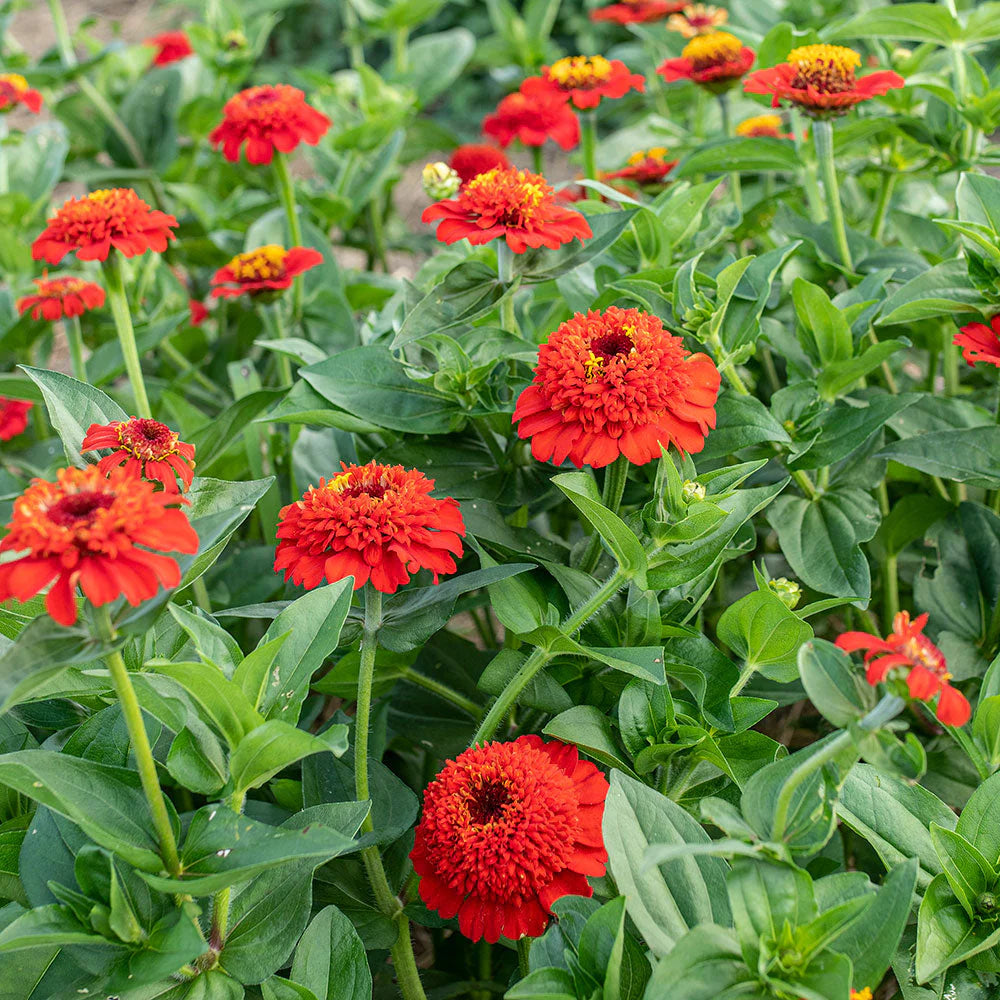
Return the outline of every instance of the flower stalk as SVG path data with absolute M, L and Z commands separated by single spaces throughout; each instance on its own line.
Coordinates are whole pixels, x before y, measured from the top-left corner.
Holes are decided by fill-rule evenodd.
M 125 366 L 136 402 L 138 416 L 151 419 L 152 414 L 146 390 L 129 307 L 124 286 L 123 272 L 119 252 L 112 250 L 102 264 L 109 300 Z
M 841 202 L 834 155 L 832 122 L 827 118 L 818 118 L 813 121 L 813 139 L 823 185 L 829 220 L 841 262 L 847 271 L 854 271 Z
M 276 151 L 272 162 L 280 199 L 286 216 L 291 246 L 302 246 L 301 229 L 298 214 L 294 186 L 289 172 L 285 155 Z M 301 274 L 293 279 L 293 302 L 292 311 L 293 319 L 296 324 L 301 323 L 302 311 L 303 285 Z
M 597 134 L 596 111 L 589 111 L 581 115 L 581 145 L 584 174 L 587 179 L 597 180 L 596 156 Z
M 602 492 L 602 501 L 605 507 L 614 514 L 618 513 L 628 476 L 629 462 L 625 455 L 621 455 L 606 468 Z M 591 536 L 579 567 L 585 573 L 592 574 L 599 560 L 601 548 L 601 537 L 595 529 Z

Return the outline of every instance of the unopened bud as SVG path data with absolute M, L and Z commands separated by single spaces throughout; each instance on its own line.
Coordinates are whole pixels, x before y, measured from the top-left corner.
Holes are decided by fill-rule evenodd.
M 240 30 L 231 30 L 224 35 L 223 40 L 223 45 L 227 50 L 232 51 L 240 50 L 247 47 L 248 41 L 245 35 Z
M 461 179 L 456 171 L 443 162 L 426 163 L 422 173 L 422 181 L 424 190 L 428 197 L 436 201 L 452 197 L 459 189 L 461 185 Z
M 775 579 L 770 580 L 768 584 L 769 588 L 791 611 L 797 606 L 802 596 L 802 591 L 799 584 L 784 577 L 780 577 Z
M 682 486 L 682 498 L 686 504 L 703 501 L 706 496 L 706 487 L 698 482 L 691 480 L 686 480 Z

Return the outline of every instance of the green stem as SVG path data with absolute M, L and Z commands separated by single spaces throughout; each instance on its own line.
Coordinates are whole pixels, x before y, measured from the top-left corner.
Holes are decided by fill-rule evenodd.
M 191 590 L 198 607 L 210 614 L 212 611 L 212 605 L 204 578 L 200 576 L 191 585 Z
M 160 342 L 158 349 L 166 358 L 180 370 L 183 375 L 190 377 L 214 397 L 218 398 L 221 394 L 218 386 L 210 380 L 198 369 L 186 357 L 170 340 L 166 339 Z
M 892 623 L 899 610 L 898 558 L 895 553 L 890 553 L 887 549 L 883 565 L 883 617 L 886 623 Z M 879 485 L 877 491 L 881 514 L 883 518 L 887 517 L 891 510 L 886 483 L 884 479 Z
M 731 134 L 729 95 L 723 92 L 718 94 L 718 102 L 720 111 L 723 135 L 728 138 Z M 742 214 L 743 204 L 740 173 L 737 169 L 730 173 L 730 187 L 735 205 Z
M 810 216 L 813 222 L 818 223 L 824 221 L 825 217 L 822 195 L 819 186 L 814 161 L 806 154 L 803 144 L 803 136 L 804 128 L 801 113 L 793 106 L 789 111 L 793 140 L 799 160 L 802 165 L 801 178 L 810 212 Z
M 535 174 L 544 175 L 544 145 L 537 145 L 532 147 L 533 167 Z
M 409 29 L 405 27 L 399 27 L 393 32 L 391 42 L 394 75 L 401 76 L 408 72 L 409 56 L 408 51 Z
M 302 246 L 301 230 L 297 210 L 294 186 L 289 172 L 285 155 L 276 152 L 273 159 L 273 167 L 279 194 L 286 216 L 291 246 Z M 301 321 L 302 311 L 303 280 L 301 274 L 293 280 L 293 317 L 296 324 Z
M 843 265 L 849 272 L 854 270 L 849 246 L 840 197 L 833 146 L 833 131 L 831 121 L 825 118 L 813 120 L 813 136 L 816 153 L 823 184 L 828 214 L 834 238 Z
M 291 387 L 294 381 L 290 356 L 283 351 L 274 351 L 277 362 L 279 377 L 283 386 Z M 279 299 L 269 308 L 277 340 L 283 340 L 287 338 L 287 333 L 282 315 L 282 304 Z
M 218 891 L 213 899 L 212 912 L 212 921 L 210 935 L 210 946 L 217 952 L 222 950 L 227 934 L 231 897 L 231 887 L 226 887 Z M 228 805 L 237 816 L 242 814 L 245 801 L 246 792 L 233 792 Z
M 873 238 L 878 241 L 882 241 L 885 222 L 887 217 L 888 211 L 899 174 L 891 169 L 887 169 L 882 175 L 878 199 L 870 231 Z
M 678 775 L 676 779 L 670 782 L 665 793 L 673 801 L 678 802 L 689 786 L 691 780 L 700 762 L 698 757 L 691 755 L 683 769 Z M 735 692 L 730 696 L 735 696 Z
M 496 245 L 498 279 L 503 286 L 510 286 L 513 279 L 513 254 L 505 239 L 501 238 Z M 510 292 L 500 303 L 500 322 L 503 329 L 520 337 L 521 331 L 516 316 L 514 304 L 514 293 Z
M 788 776 L 781 788 L 776 802 L 770 840 L 780 842 L 785 834 L 789 812 L 795 792 L 805 780 L 834 760 L 854 739 L 850 731 L 844 730 L 797 766 Z M 858 724 L 859 728 L 868 732 L 876 731 L 901 712 L 905 705 L 903 699 L 893 695 L 885 695 L 875 707 Z
M 357 70 L 365 64 L 365 60 L 363 43 L 357 39 L 357 33 L 359 29 L 359 20 L 351 2 L 345 2 L 342 6 L 343 12 L 345 32 L 351 36 L 349 43 L 350 62 L 352 69 Z
M 78 381 L 87 382 L 87 375 L 83 352 L 83 341 L 80 320 L 78 316 L 72 316 L 64 325 L 64 329 L 70 354 L 73 375 Z
M 817 498 L 819 494 L 815 486 L 804 471 L 800 470 L 795 470 L 791 472 L 792 477 L 808 499 L 813 500 Z
M 9 171 L 6 144 L 5 144 L 8 134 L 8 127 L 5 113 L 0 113 L 0 194 L 6 194 L 9 190 Z
M 171 876 L 178 877 L 181 870 L 176 841 L 170 817 L 158 778 L 156 766 L 142 714 L 129 673 L 120 652 L 116 649 L 105 657 L 112 683 L 126 723 L 142 787 L 149 806 L 162 859 Z M 107 606 L 95 609 L 97 620 L 104 638 L 108 641 L 114 641 L 116 635 Z
M 545 665 L 549 658 L 548 650 L 537 646 L 504 688 L 491 707 L 474 736 L 471 745 L 482 744 L 492 739 L 500 723 L 510 710 L 523 690 Z M 616 594 L 627 581 L 627 574 L 619 566 L 608 580 L 566 618 L 559 630 L 570 637 L 581 628 L 585 622 Z
M 476 718 L 480 717 L 483 710 L 480 704 L 464 696 L 450 687 L 407 666 L 402 673 L 403 679 L 412 684 L 437 695 Z
M 367 210 L 371 239 L 370 256 L 373 263 L 377 262 L 384 273 L 388 273 L 389 269 L 386 251 L 382 211 L 377 199 L 372 199 L 369 203 Z
M 117 250 L 112 250 L 102 264 L 111 308 L 126 369 L 136 403 L 138 416 L 150 419 L 152 415 L 146 391 L 128 303 L 125 291 L 120 255 Z
M 365 588 L 365 609 L 360 658 L 354 740 L 355 797 L 360 801 L 369 800 L 368 759 L 370 717 L 378 632 L 382 622 L 382 594 L 369 584 Z M 405 914 L 400 900 L 391 890 L 378 847 L 370 846 L 361 851 L 362 860 L 379 910 L 396 925 L 397 937 L 391 949 L 395 974 L 403 997 L 407 1000 L 426 1000 L 414 957 L 408 919 Z M 370 813 L 361 825 L 361 833 L 370 833 L 375 829 Z
M 622 454 L 612 464 L 606 467 L 602 492 L 602 501 L 605 507 L 613 513 L 617 515 L 628 476 L 629 460 Z M 581 561 L 580 569 L 587 574 L 592 574 L 598 563 L 601 550 L 601 535 L 595 530 L 592 534 Z
M 583 159 L 584 176 L 588 179 L 597 180 L 596 156 L 597 134 L 596 111 L 589 111 L 582 114 L 581 129 L 581 144 Z
M 529 958 L 531 942 L 532 939 L 528 937 L 522 937 L 517 940 L 517 949 L 519 972 L 522 979 L 529 974 L 530 968 L 530 962 Z

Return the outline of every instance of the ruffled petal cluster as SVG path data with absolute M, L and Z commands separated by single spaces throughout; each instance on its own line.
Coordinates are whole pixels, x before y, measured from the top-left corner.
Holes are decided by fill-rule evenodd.
M 950 684 L 951 675 L 948 671 L 944 654 L 922 633 L 929 616 L 923 613 L 911 621 L 908 611 L 901 611 L 894 617 L 892 633 L 884 639 L 864 632 L 847 632 L 837 638 L 835 645 L 847 653 L 865 649 L 866 676 L 869 683 L 873 685 L 884 682 L 891 671 L 905 673 L 905 680 L 911 697 L 924 702 L 938 696 L 936 715 L 944 725 L 963 726 L 971 717 L 971 708 L 965 696 Z
M 562 464 L 567 458 L 576 466 L 604 467 L 623 455 L 633 464 L 644 464 L 660 457 L 662 447 L 672 444 L 685 453 L 701 452 L 706 435 L 716 424 L 715 406 L 721 378 L 713 361 L 706 354 L 689 354 L 679 338 L 666 331 L 658 317 L 637 310 L 612 307 L 604 312 L 579 313 L 562 324 L 541 347 L 533 381 L 519 396 L 513 416 L 520 438 L 530 438 L 535 459 Z
M 252 164 L 270 164 L 275 151 L 288 154 L 302 142 L 315 146 L 332 125 L 329 118 L 306 103 L 304 92 L 286 84 L 253 87 L 239 92 L 226 103 L 223 110 L 223 120 L 209 135 L 209 141 L 221 149 L 226 159 L 232 162 L 239 161 L 241 148 L 245 145 L 247 161 Z
M 629 156 L 626 166 L 616 171 L 601 171 L 599 177 L 603 181 L 625 180 L 641 186 L 662 184 L 667 176 L 677 164 L 677 160 L 668 160 L 668 150 L 663 147 L 654 147 L 650 149 L 638 151 Z
M 40 112 L 43 101 L 41 93 L 29 86 L 26 79 L 18 73 L 0 73 L 0 113 L 12 110 L 18 106 L 22 106 L 32 113 L 36 114 Z
M 745 46 L 732 34 L 722 31 L 714 31 L 707 34 L 699 34 L 691 38 L 683 50 L 681 57 L 668 59 L 658 67 L 657 72 L 668 82 L 688 80 L 714 91 L 723 91 L 734 85 L 752 66 L 756 57 L 753 50 Z
M 17 308 L 20 314 L 30 311 L 33 319 L 55 321 L 64 317 L 77 317 L 89 310 L 100 308 L 105 303 L 105 290 L 99 285 L 77 277 L 33 279 L 39 291 L 35 294 L 20 298 L 17 302 Z
M 581 135 L 579 120 L 562 94 L 547 90 L 527 94 L 520 90 L 503 98 L 493 114 L 486 116 L 483 122 L 483 132 L 505 148 L 515 139 L 530 147 L 542 146 L 550 139 L 565 150 L 573 149 L 579 144 Z
M 355 590 L 369 582 L 382 593 L 393 593 L 422 568 L 431 571 L 436 584 L 440 575 L 456 572 L 455 557 L 462 556 L 465 530 L 458 503 L 453 498 L 437 499 L 430 495 L 434 483 L 419 471 L 372 462 L 362 466 L 342 464 L 342 473 L 309 489 L 300 500 L 282 509 L 277 530 L 278 543 L 274 567 L 276 572 L 284 572 L 286 579 L 309 589 L 353 575 Z
M 472 180 L 476 177 L 495 168 L 509 168 L 511 164 L 506 155 L 499 149 L 494 146 L 486 144 L 466 144 L 456 148 L 452 153 L 447 165 L 457 173 L 463 184 Z
M 166 492 L 179 493 L 178 477 L 186 490 L 190 487 L 193 477 L 195 446 L 179 440 L 179 436 L 166 425 L 153 419 L 133 417 L 126 421 L 114 421 L 105 425 L 91 424 L 81 446 L 82 452 L 112 449 L 112 454 L 102 457 L 97 466 L 105 475 L 120 467 L 135 476 L 160 483 Z
M 168 241 L 175 238 L 171 229 L 179 224 L 174 216 L 153 209 L 130 188 L 96 190 L 83 197 L 69 200 L 47 221 L 46 227 L 32 244 L 32 258 L 56 265 L 68 253 L 75 251 L 79 260 L 106 260 L 112 249 L 116 249 L 126 257 L 141 255 L 148 250 L 161 253 L 167 249 Z
M 34 402 L 0 396 L 0 441 L 8 441 L 21 434 L 27 429 L 29 412 L 34 406 Z
M 604 875 L 607 859 L 601 827 L 608 782 L 592 763 L 580 760 L 575 747 L 556 742 L 545 743 L 538 736 L 522 736 L 514 742 L 475 746 L 448 763 L 424 792 L 423 812 L 410 857 L 420 878 L 419 892 L 426 905 L 448 920 L 457 916 L 461 933 L 472 940 L 495 941 L 542 935 L 549 921 L 553 902 L 566 895 L 592 896 L 588 878 Z
M 623 0 L 623 1 L 595 9 L 590 12 L 590 19 L 595 22 L 611 22 L 623 25 L 634 23 L 647 23 L 657 21 L 683 10 L 687 0 Z
M 577 238 L 582 241 L 592 236 L 592 230 L 582 214 L 559 205 L 555 192 L 541 175 L 511 167 L 494 169 L 476 177 L 462 188 L 456 198 L 439 201 L 425 209 L 421 217 L 424 223 L 442 219 L 437 228 L 437 239 L 449 245 L 466 237 L 472 244 L 483 244 L 502 237 L 514 253 L 524 253 L 528 247 L 546 247 L 554 249 Z
M 961 347 L 964 359 L 971 366 L 980 363 L 987 363 L 1000 367 L 1000 314 L 992 318 L 989 326 L 981 323 L 973 323 L 961 328 L 960 332 L 954 334 L 953 344 Z
M 178 586 L 182 577 L 177 561 L 164 553 L 196 553 L 199 540 L 186 515 L 174 505 L 185 502 L 180 497 L 159 490 L 123 469 L 114 469 L 108 477 L 96 466 L 60 470 L 56 483 L 36 479 L 15 502 L 7 536 L 0 542 L 0 552 L 24 552 L 20 557 L 0 565 L 0 600 L 15 599 L 24 602 L 49 586 L 45 601 L 47 611 L 59 624 L 72 625 L 78 616 L 74 597 L 77 584 L 93 605 L 101 606 L 123 596 L 132 606 L 154 597 L 160 587 Z
M 645 78 L 640 74 L 633 74 L 621 60 L 609 60 L 601 55 L 591 57 L 581 56 L 568 57 L 558 60 L 550 66 L 543 66 L 541 76 L 530 77 L 522 83 L 521 92 L 528 96 L 548 92 L 560 95 L 581 110 L 596 108 L 603 98 L 614 99 L 620 98 L 632 90 L 642 93 L 645 89 Z
M 782 100 L 787 100 L 815 117 L 846 113 L 854 105 L 904 86 L 906 81 L 893 71 L 879 71 L 860 78 L 855 75 L 861 64 L 860 55 L 850 48 L 823 44 L 803 46 L 792 50 L 784 63 L 749 74 L 743 89 L 748 93 L 772 96 L 772 107 L 779 107 Z
M 186 34 L 183 30 L 175 30 L 162 33 L 145 39 L 143 44 L 156 49 L 152 63 L 156 66 L 163 66 L 186 58 L 195 53 Z
M 728 11 L 722 8 L 700 3 L 686 5 L 681 12 L 672 14 L 668 20 L 667 28 L 680 34 L 684 37 L 689 39 L 701 34 L 710 34 L 728 21 Z
M 266 245 L 238 255 L 213 275 L 211 297 L 234 297 L 278 291 L 289 288 L 296 276 L 322 263 L 322 254 L 313 248 L 297 247 L 286 249 L 277 245 Z

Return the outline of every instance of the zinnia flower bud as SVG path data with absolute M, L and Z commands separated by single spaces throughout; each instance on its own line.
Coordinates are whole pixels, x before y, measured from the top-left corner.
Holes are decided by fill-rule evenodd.
M 422 182 L 424 191 L 428 197 L 434 201 L 450 198 L 458 192 L 462 182 L 458 172 L 445 163 L 439 161 L 427 163 L 422 172 Z
M 796 582 L 783 577 L 779 577 L 769 581 L 768 586 L 771 591 L 791 610 L 797 606 L 802 596 L 802 591 L 800 585 Z

